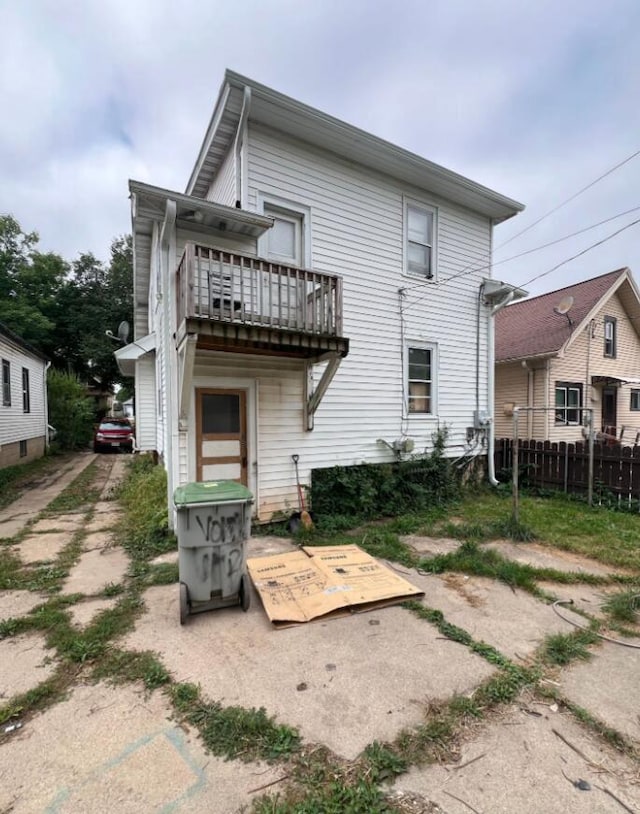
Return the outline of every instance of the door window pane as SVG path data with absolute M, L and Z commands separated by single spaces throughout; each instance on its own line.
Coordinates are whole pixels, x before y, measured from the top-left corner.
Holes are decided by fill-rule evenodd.
M 202 394 L 202 433 L 207 434 L 235 434 L 240 432 L 240 396 L 236 394 Z
M 269 233 L 269 255 L 277 255 L 293 259 L 296 259 L 296 224 L 290 221 L 276 218 L 273 226 Z

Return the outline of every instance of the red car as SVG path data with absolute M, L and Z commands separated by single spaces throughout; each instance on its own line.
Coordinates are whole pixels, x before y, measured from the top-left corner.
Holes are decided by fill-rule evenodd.
M 128 452 L 132 452 L 134 445 L 134 431 L 132 426 L 128 419 L 124 418 L 110 417 L 104 417 L 100 423 L 95 433 L 93 445 L 94 452 L 99 452 L 118 449 Z

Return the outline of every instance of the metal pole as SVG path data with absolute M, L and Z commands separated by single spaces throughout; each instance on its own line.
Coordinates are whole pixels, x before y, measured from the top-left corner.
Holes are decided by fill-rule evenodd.
M 589 454 L 588 477 L 588 505 L 593 506 L 593 490 L 594 468 L 594 413 L 593 408 L 589 408 L 590 419 L 589 438 Z
M 518 484 L 519 457 L 518 452 L 518 416 L 519 410 L 516 406 L 514 410 L 513 450 L 513 460 L 512 464 L 513 468 L 513 485 L 512 489 L 513 497 L 513 519 L 514 523 L 519 523 L 519 517 Z

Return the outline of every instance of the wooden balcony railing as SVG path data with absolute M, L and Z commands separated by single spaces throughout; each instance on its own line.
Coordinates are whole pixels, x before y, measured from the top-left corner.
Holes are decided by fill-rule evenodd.
M 177 270 L 177 316 L 179 325 L 186 319 L 210 320 L 234 324 L 271 328 L 285 331 L 334 337 L 342 337 L 342 279 L 337 276 L 284 265 L 259 258 L 188 243 Z

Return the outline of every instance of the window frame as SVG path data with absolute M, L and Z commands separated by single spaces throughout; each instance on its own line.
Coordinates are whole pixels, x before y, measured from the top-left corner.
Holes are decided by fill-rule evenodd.
M 404 195 L 402 199 L 403 207 L 403 274 L 414 279 L 435 283 L 438 277 L 437 248 L 438 222 L 438 208 L 432 204 Z M 409 252 L 408 215 L 410 207 L 427 213 L 431 218 L 431 244 L 426 243 L 417 245 L 429 246 L 430 251 L 430 276 L 423 273 L 409 268 Z
M 603 355 L 607 358 L 616 358 L 617 352 L 617 318 L 610 316 L 604 316 L 604 344 Z M 611 327 L 611 337 L 607 337 L 608 328 Z M 610 349 L 608 349 L 608 345 L 610 345 Z
M 630 394 L 630 406 L 629 408 L 631 412 L 640 411 L 640 389 L 631 389 Z M 634 396 L 636 397 L 635 400 L 635 407 L 634 404 Z
M 19 441 L 19 458 L 27 457 L 28 453 L 28 443 L 27 439 L 23 439 Z
M 2 402 L 3 406 L 10 407 L 12 406 L 11 395 L 11 361 L 2 357 Z
M 30 395 L 30 384 L 29 369 L 25 367 L 22 367 L 22 391 L 23 413 L 28 414 L 31 412 Z
M 277 218 L 278 211 L 283 215 L 284 219 L 298 220 L 302 226 L 300 232 L 301 238 L 300 256 L 301 260 L 300 268 L 312 269 L 311 218 L 311 211 L 310 207 L 292 200 L 266 193 L 258 192 L 258 213 L 269 217 L 272 210 Z M 258 239 L 258 255 L 269 259 L 269 229 Z M 274 262 L 279 262 L 285 265 L 294 265 L 277 256 L 273 256 Z
M 556 426 L 580 426 L 582 422 L 582 413 L 584 409 L 584 390 L 583 383 L 579 382 L 556 381 L 554 388 L 554 422 Z M 570 406 L 568 399 L 569 391 L 575 391 L 579 394 L 577 406 Z M 564 406 L 560 407 L 557 404 L 557 395 L 559 390 L 565 390 L 565 397 Z M 568 415 L 569 412 L 576 412 L 576 420 L 569 420 Z M 565 415 L 564 420 L 558 418 L 559 411 L 563 411 Z
M 404 345 L 403 386 L 403 412 L 404 418 L 411 420 L 438 419 L 438 343 L 407 340 Z M 410 387 L 411 381 L 409 377 L 410 367 L 409 359 L 411 350 L 429 351 L 431 355 L 430 360 L 431 380 L 414 380 L 418 381 L 428 381 L 431 386 L 429 395 L 430 411 L 410 411 Z

